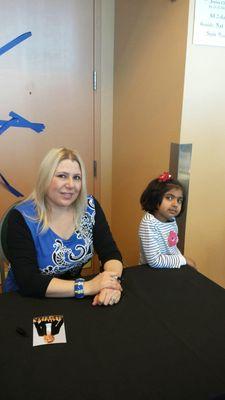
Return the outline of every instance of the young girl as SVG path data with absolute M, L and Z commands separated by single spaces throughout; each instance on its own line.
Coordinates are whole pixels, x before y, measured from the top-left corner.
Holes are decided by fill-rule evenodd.
M 196 268 L 195 262 L 186 256 L 183 256 L 177 247 L 178 237 L 178 229 L 175 218 L 183 212 L 185 204 L 185 192 L 184 188 L 180 182 L 173 179 L 168 172 L 164 172 L 159 178 L 153 180 L 149 184 L 141 196 L 140 201 L 142 207 L 146 212 L 140 224 L 139 230 L 140 246 L 140 264 L 147 264 L 151 267 L 156 268 L 179 268 L 183 265 L 187 264 Z

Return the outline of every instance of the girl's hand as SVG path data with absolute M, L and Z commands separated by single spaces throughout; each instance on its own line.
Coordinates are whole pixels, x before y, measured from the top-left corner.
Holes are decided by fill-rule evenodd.
M 98 274 L 96 277 L 89 281 L 84 282 L 84 294 L 87 295 L 95 295 L 99 293 L 103 289 L 112 289 L 120 291 L 122 290 L 120 283 L 117 279 L 117 277 L 115 273 L 107 271 Z
M 108 305 L 112 305 L 116 304 L 120 301 L 121 295 L 121 291 L 119 290 L 104 288 L 106 289 L 102 289 L 94 298 L 92 304 L 93 306 L 98 305 L 103 305 L 107 306 Z

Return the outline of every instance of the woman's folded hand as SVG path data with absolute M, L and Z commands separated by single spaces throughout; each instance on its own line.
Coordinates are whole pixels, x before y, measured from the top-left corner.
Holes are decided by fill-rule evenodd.
M 112 305 L 117 304 L 120 300 L 121 296 L 121 292 L 120 290 L 104 288 L 104 289 L 101 290 L 100 293 L 96 294 L 93 300 L 92 304 L 93 306 L 98 305 L 103 305 L 107 306 L 108 305 Z
M 122 291 L 122 288 L 119 281 L 117 275 L 114 273 L 109 271 L 105 271 L 101 273 L 100 273 L 95 277 L 92 280 L 84 282 L 84 292 L 85 296 L 90 295 L 95 295 L 99 293 L 102 289 L 107 289 L 105 288 L 112 289 Z

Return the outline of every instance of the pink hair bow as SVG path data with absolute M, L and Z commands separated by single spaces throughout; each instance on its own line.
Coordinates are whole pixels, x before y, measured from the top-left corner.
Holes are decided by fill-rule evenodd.
M 168 172 L 162 172 L 164 173 L 160 175 L 158 179 L 160 182 L 166 182 L 172 178 L 171 174 Z

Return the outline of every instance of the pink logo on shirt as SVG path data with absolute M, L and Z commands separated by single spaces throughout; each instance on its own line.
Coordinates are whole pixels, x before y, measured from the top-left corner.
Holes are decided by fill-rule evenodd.
M 178 242 L 178 237 L 176 232 L 174 231 L 170 231 L 168 238 L 168 243 L 169 247 L 175 246 Z

